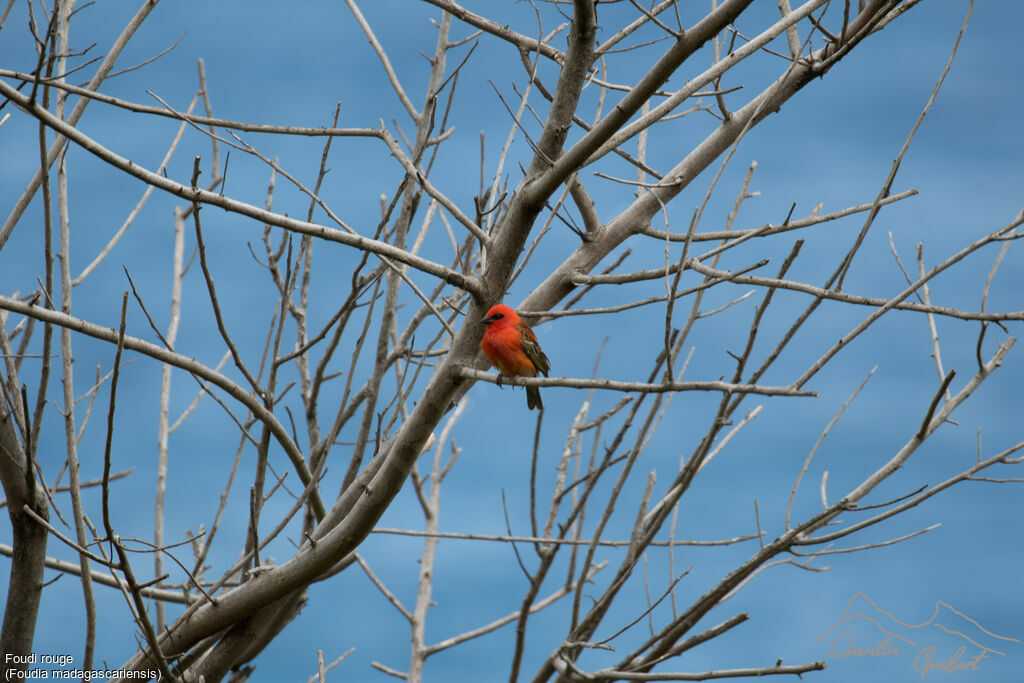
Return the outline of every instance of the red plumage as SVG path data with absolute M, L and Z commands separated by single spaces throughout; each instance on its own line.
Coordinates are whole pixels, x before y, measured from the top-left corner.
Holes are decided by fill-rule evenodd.
M 483 321 L 486 327 L 480 348 L 499 372 L 499 384 L 502 375 L 509 376 L 535 377 L 539 374 L 548 375 L 550 368 L 549 360 L 539 346 L 536 336 L 530 327 L 522 321 L 514 310 L 504 304 L 497 304 L 490 309 Z M 526 387 L 528 409 L 543 408 L 538 387 Z

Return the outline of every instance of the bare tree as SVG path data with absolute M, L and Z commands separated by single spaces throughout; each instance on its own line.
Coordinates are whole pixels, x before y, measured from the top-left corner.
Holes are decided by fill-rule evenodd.
M 81 669 L 96 668 L 97 590 L 120 590 L 135 620 L 140 646 L 121 669 L 189 681 L 244 680 L 252 662 L 304 608 L 309 587 L 344 572 L 363 572 L 409 625 L 409 669 L 374 662 L 377 669 L 414 682 L 425 678 L 428 658 L 508 625 L 515 630 L 508 680 L 680 680 L 807 672 L 824 668 L 823 661 L 682 673 L 678 656 L 747 620 L 742 612 L 710 627 L 704 617 L 763 570 L 780 562 L 808 566 L 838 541 L 891 518 L 965 480 L 1007 478 L 986 470 L 1019 463 L 1024 442 L 1002 445 L 947 478 L 892 501 L 868 497 L 912 456 L 997 369 L 1015 343 L 1005 323 L 1024 319 L 1023 311 L 989 310 L 987 302 L 998 266 L 1022 232 L 1020 214 L 930 266 L 919 248 L 916 273 L 892 247 L 907 286 L 880 297 L 857 294 L 843 287 L 881 210 L 916 193 L 892 188 L 915 125 L 875 195 L 844 209 L 742 228 L 735 223 L 756 169 L 752 163 L 725 218 L 709 218 L 709 204 L 740 141 L 879 31 L 895 31 L 916 0 L 778 2 L 771 16 L 750 0 L 715 1 L 702 17 L 673 0 L 649 4 L 582 0 L 529 4 L 533 22 L 485 16 L 449 0 L 434 0 L 436 40 L 423 84 L 410 84 L 354 0 L 345 3 L 381 65 L 400 111 L 365 128 L 317 125 L 291 126 L 217 118 L 202 61 L 192 102 L 144 104 L 103 93 L 125 46 L 159 3 L 147 0 L 99 60 L 72 48 L 73 1 L 29 4 L 34 70 L 0 69 L 0 89 L 8 116 L 36 122 L 38 168 L 0 227 L 0 249 L 21 232 L 40 232 L 39 275 L 0 297 L 3 391 L 0 413 L 0 472 L 12 528 L 11 566 L 0 651 L 29 655 L 46 568 L 80 577 L 88 624 Z M 685 540 L 676 531 L 679 509 L 701 473 L 763 409 L 750 400 L 805 401 L 818 395 L 813 380 L 883 316 L 898 310 L 928 324 L 938 380 L 929 396 L 912 397 L 921 419 L 867 477 L 820 486 L 820 510 L 794 503 L 817 446 L 796 475 L 780 534 L 756 526 L 743 536 L 711 541 Z M 479 352 L 485 314 L 517 280 L 530 294 L 514 305 L 535 327 L 597 315 L 611 326 L 625 310 L 642 309 L 658 344 L 644 371 L 625 381 L 602 377 L 504 378 L 509 384 L 578 389 L 579 408 L 566 424 L 554 478 L 548 480 L 538 414 L 527 497 L 529 534 L 443 533 L 439 521 L 444 480 L 460 462 L 455 438 L 474 384 L 498 381 Z M 496 619 L 484 613 L 462 633 L 431 644 L 426 633 L 439 539 L 510 543 L 525 586 L 518 609 Z M 124 537 L 131 513 L 119 507 L 117 488 L 134 477 L 114 464 L 125 424 L 123 378 L 128 360 L 160 366 L 160 389 L 130 395 L 158 406 L 154 529 L 149 540 Z M 164 533 L 173 437 L 195 427 L 195 413 L 213 401 L 236 451 L 195 454 L 188 466 L 193 480 L 226 476 L 219 499 L 203 500 L 213 518 L 185 539 Z M 495 92 L 507 111 L 507 135 L 498 145 L 452 125 L 461 73 L 479 48 L 513 58 Z M 116 193 L 142 192 L 118 229 L 73 239 L 68 177 L 98 166 L 119 171 Z M 374 220 L 320 191 L 340 147 L 348 160 L 371 149 L 400 173 Z M 179 207 L 165 219 L 173 236 L 167 315 L 142 261 L 118 247 L 152 195 L 178 197 Z M 359 550 L 371 533 L 423 536 L 415 604 L 405 604 Z M 277 301 L 248 315 L 248 333 L 231 323 L 250 300 L 211 241 L 226 217 L 236 221 Z M 679 470 L 667 483 L 640 471 L 658 427 L 680 419 L 673 398 L 698 391 L 705 413 L 693 419 Z M 688 604 L 675 593 L 686 571 L 674 564 L 679 550 L 744 543 L 749 556 Z M 789 233 L 819 231 L 851 215 L 863 221 L 853 240 L 837 252 L 823 283 L 789 278 L 804 243 Z M 116 140 L 95 139 L 81 123 L 85 109 L 125 113 L 169 145 L 156 167 Z M 960 261 L 982 251 L 997 252 L 976 310 L 933 302 L 930 287 Z M 290 168 L 261 149 L 267 136 L 313 138 L 322 144 L 318 170 Z M 692 339 L 721 315 L 729 317 L 728 358 L 713 367 L 689 368 Z M 937 329 L 940 321 L 979 330 L 967 344 L 977 363 L 960 377 L 943 365 Z M 567 627 L 538 660 L 525 656 L 531 615 L 556 605 L 565 610 Z M 424 513 L 422 531 L 381 528 L 380 519 L 407 482 Z M 835 338 L 800 340 L 827 301 L 859 317 Z M 479 175 L 477 195 L 467 202 L 441 173 L 442 149 Z M 711 176 L 683 225 L 670 217 L 670 204 L 706 170 Z M 258 168 L 270 180 L 261 206 L 230 180 L 241 168 Z M 63 454 L 39 451 L 43 421 L 63 426 Z M 650 602 L 621 618 L 624 587 L 641 580 Z M 577 242 L 557 263 L 547 256 L 554 230 L 571 230 Z M 184 323 L 205 325 L 206 348 L 184 348 L 178 338 Z M 97 347 L 105 359 L 83 392 L 82 350 Z M 668 576 L 657 579 L 638 571 L 650 553 L 669 558 Z M 797 349 L 803 369 L 773 384 L 781 356 Z M 613 283 L 632 300 L 582 306 Z M 699 139 L 680 136 L 680 124 L 698 118 L 709 131 Z M 194 150 L 188 174 L 170 172 L 183 148 Z M 182 300 L 190 282 L 205 291 L 203 306 Z M 114 269 L 112 253 L 125 265 L 122 278 L 91 284 Z M 107 309 L 72 301 L 81 285 Z M 622 270 L 633 248 L 644 259 L 643 270 Z M 246 520 L 244 535 L 223 531 L 230 517 Z M 86 429 L 102 446 L 82 457 Z M 349 653 L 327 665 L 319 652 L 319 681 Z M 69 548 L 78 562 L 59 560 L 53 546 Z M 824 440 L 829 425 L 800 425 Z M 273 208 L 283 192 L 292 212 Z M 948 64 L 920 118 L 934 103 Z M 620 207 L 594 197 L 612 192 Z M 803 298 L 776 302 L 787 291 Z M 783 333 L 765 333 L 770 319 Z

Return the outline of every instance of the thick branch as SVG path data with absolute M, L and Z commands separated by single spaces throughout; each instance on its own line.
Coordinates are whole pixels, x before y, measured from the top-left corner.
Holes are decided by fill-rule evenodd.
M 549 310 L 576 287 L 571 279 L 578 274 L 589 272 L 609 253 L 629 237 L 646 229 L 654 216 L 750 128 L 774 112 L 813 79 L 822 76 L 835 62 L 822 66 L 822 62 L 835 54 L 837 49 L 831 43 L 801 62 L 793 63 L 782 76 L 724 122 L 698 145 L 659 182 L 638 198 L 625 210 L 605 225 L 599 235 L 585 242 L 550 275 L 519 307 L 528 310 Z M 870 20 L 870 11 L 864 11 L 851 26 L 851 34 L 854 28 L 862 29 Z M 859 36 L 844 46 L 844 55 L 863 35 Z
M 599 147 L 615 134 L 672 75 L 683 62 L 732 21 L 750 4 L 753 0 L 727 0 L 690 29 L 684 32 L 675 43 L 613 109 L 578 142 L 563 155 L 532 190 L 539 193 L 550 193 L 580 168 Z
M 0 632 L 0 652 L 26 656 L 31 654 L 36 621 L 42 594 L 44 565 L 46 558 L 47 531 L 23 511 L 27 505 L 41 517 L 48 518 L 49 511 L 46 498 L 32 473 L 31 464 L 21 447 L 14 424 L 13 416 L 0 397 L 0 479 L 10 503 L 8 511 L 11 521 L 13 542 L 11 567 L 3 623 Z M 4 665 L 4 670 L 27 670 L 27 664 Z

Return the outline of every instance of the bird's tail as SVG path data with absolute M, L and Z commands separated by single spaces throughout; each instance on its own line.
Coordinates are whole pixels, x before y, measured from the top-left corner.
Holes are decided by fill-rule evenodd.
M 536 408 L 543 410 L 543 404 L 541 399 L 539 387 L 533 386 L 527 386 L 526 390 L 528 409 L 532 410 Z

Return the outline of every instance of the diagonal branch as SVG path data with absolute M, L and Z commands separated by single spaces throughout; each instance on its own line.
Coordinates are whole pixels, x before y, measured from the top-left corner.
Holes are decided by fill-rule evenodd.
M 223 389 L 233 398 L 253 412 L 256 417 L 267 425 L 291 461 L 304 485 L 311 483 L 311 475 L 301 452 L 277 418 L 263 404 L 261 399 L 226 377 L 193 359 L 133 337 L 124 336 L 124 348 L 142 353 L 147 356 L 187 371 Z M 0 296 L 0 308 L 36 318 L 109 343 L 117 344 L 117 331 L 68 315 L 22 302 L 6 296 Z M 321 517 L 324 512 L 323 503 L 318 491 L 312 493 L 314 507 Z
M 549 194 L 587 162 L 590 157 L 618 131 L 669 78 L 684 61 L 733 20 L 749 5 L 752 0 L 727 0 L 689 30 L 685 31 L 627 95 L 597 124 L 579 141 L 560 158 L 531 191 L 542 194 Z
M 75 128 L 55 117 L 48 111 L 30 101 L 6 83 L 0 80 L 0 93 L 11 100 L 19 107 L 107 163 L 158 188 L 185 199 L 211 205 L 298 233 L 340 243 L 389 258 L 440 278 L 459 288 L 474 292 L 480 291 L 473 279 L 449 268 L 419 257 L 388 243 L 276 214 L 266 210 L 207 190 L 193 189 L 152 172 L 104 147 Z

